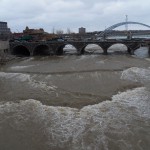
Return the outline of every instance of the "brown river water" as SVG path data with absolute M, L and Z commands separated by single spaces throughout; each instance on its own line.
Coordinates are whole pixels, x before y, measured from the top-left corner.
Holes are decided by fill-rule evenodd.
M 5 65 L 0 67 L 0 150 L 149 150 L 150 148 L 150 59 L 147 54 L 146 48 L 141 48 L 135 52 L 132 56 L 125 53 L 115 53 L 116 46 L 107 56 L 100 54 L 78 56 L 74 55 L 35 57 L 18 58 Z M 119 49 L 124 49 L 120 45 Z

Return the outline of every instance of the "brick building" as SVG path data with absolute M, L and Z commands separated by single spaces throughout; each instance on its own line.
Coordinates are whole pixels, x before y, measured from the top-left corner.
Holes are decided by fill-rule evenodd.
M 57 35 L 46 33 L 48 32 L 45 32 L 43 28 L 37 29 L 30 29 L 27 25 L 24 31 L 23 29 L 23 33 L 22 40 L 26 40 L 31 39 L 28 41 L 47 41 L 57 37 Z

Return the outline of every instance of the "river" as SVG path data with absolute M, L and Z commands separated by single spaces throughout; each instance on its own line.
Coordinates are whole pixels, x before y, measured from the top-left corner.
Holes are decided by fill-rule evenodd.
M 18 58 L 5 65 L 0 67 L 0 149 L 3 150 L 148 150 L 150 146 L 150 59 L 146 48 L 140 48 L 132 56 L 128 54 L 115 52 L 116 46 L 109 51 L 109 55 L 96 54 L 90 55 L 80 55 L 82 56 L 73 55 L 37 57 L 32 57 Z M 117 48 L 123 49 L 122 45 Z

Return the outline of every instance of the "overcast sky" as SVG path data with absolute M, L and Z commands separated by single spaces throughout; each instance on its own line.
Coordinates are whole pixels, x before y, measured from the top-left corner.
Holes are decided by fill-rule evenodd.
M 12 32 L 20 32 L 27 26 L 30 28 L 44 28 L 44 30 L 48 32 L 52 32 L 53 28 L 56 30 L 63 29 L 65 33 L 68 27 L 73 31 L 77 32 L 79 27 L 85 27 L 87 31 L 98 31 L 103 30 L 108 27 L 114 24 L 125 21 L 125 16 L 128 15 L 128 21 L 134 21 L 144 23 L 150 26 L 150 0 L 0 0 L 0 21 L 4 21 L 8 22 L 8 26 L 11 28 Z M 142 26 L 138 26 L 134 25 L 134 27 L 130 26 L 130 28 L 137 28 L 142 29 Z

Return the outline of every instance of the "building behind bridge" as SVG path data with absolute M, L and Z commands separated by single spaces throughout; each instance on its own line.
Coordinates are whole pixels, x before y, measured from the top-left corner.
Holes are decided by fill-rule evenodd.
M 37 29 L 30 29 L 27 25 L 24 31 L 23 29 L 23 32 L 19 33 L 13 33 L 13 39 L 11 40 L 26 41 L 34 41 L 32 42 L 37 41 L 46 41 L 51 40 L 57 37 L 56 35 L 47 33 L 48 32 L 45 32 L 43 28 Z
M 10 38 L 11 34 L 10 28 L 8 28 L 7 23 L 8 22 L 0 22 L 0 40 L 8 40 Z
M 80 29 L 79 27 L 79 34 L 85 34 L 86 32 L 86 28 L 81 27 Z

